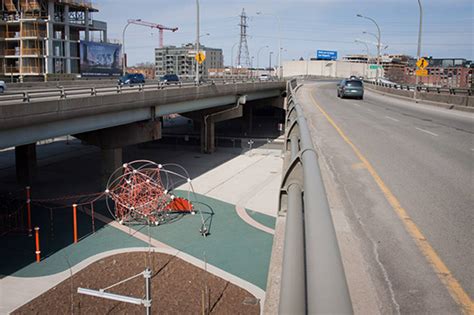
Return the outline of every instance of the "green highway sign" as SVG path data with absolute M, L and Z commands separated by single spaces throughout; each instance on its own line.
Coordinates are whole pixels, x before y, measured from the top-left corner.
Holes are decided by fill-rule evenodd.
M 378 66 L 378 65 L 371 64 L 370 66 L 369 64 L 369 69 L 371 70 L 375 70 L 379 68 L 380 69 L 382 69 L 382 66 Z

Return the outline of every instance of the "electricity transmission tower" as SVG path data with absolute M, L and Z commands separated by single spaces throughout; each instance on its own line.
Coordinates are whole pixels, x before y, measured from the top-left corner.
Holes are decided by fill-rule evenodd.
M 244 8 L 240 16 L 240 36 L 239 49 L 237 57 L 237 63 L 238 67 L 243 67 L 247 68 L 251 66 L 249 53 L 247 41 L 247 30 L 248 26 L 247 22 L 248 18 L 246 15 Z

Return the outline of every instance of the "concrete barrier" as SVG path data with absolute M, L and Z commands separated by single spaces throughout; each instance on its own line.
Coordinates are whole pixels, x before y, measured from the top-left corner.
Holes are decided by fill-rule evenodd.
M 452 105 L 458 109 L 462 109 L 462 107 L 472 107 L 468 109 L 474 108 L 474 96 L 462 95 L 445 94 L 433 92 L 417 92 L 417 98 L 423 101 L 431 102 L 448 105 Z M 403 90 L 399 89 L 384 87 L 366 83 L 365 86 L 366 88 L 378 91 L 387 94 L 413 99 L 414 97 L 414 91 Z

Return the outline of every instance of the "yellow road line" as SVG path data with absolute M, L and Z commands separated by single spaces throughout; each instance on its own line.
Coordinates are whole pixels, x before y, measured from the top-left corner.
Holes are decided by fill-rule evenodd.
M 334 121 L 322 108 L 316 101 L 311 92 L 315 92 L 313 89 L 310 93 L 313 102 L 319 110 L 336 130 L 343 139 L 352 149 L 356 155 L 365 166 L 391 206 L 403 223 L 406 229 L 413 239 L 439 278 L 448 290 L 450 294 L 455 301 L 462 309 L 465 314 L 474 314 L 474 304 L 472 300 L 452 274 L 445 264 L 427 240 L 421 231 L 408 214 L 394 195 L 380 177 L 374 168 L 361 152 L 337 125 Z

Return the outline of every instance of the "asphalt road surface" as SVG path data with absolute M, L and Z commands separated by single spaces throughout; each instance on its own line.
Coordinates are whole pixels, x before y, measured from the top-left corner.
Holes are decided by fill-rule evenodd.
M 340 99 L 336 97 L 336 82 L 306 82 L 298 92 L 298 99 L 305 111 L 317 150 L 320 155 L 320 162 L 341 248 L 352 298 L 356 302 L 354 308 L 357 313 L 371 312 L 413 314 L 452 314 L 473 312 L 474 280 L 474 114 L 445 109 L 384 96 L 366 90 L 364 100 Z

